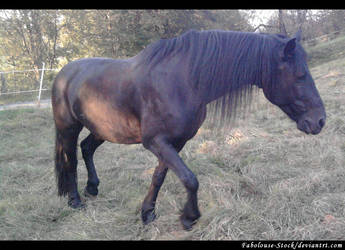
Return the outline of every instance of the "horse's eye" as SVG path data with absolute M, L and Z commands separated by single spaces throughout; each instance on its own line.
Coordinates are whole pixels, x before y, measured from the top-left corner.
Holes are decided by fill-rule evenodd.
M 300 80 L 304 80 L 306 77 L 306 75 L 301 76 L 299 78 Z
M 297 75 L 298 80 L 305 80 L 306 79 L 306 75 L 308 74 L 305 73 L 303 74 L 301 74 Z

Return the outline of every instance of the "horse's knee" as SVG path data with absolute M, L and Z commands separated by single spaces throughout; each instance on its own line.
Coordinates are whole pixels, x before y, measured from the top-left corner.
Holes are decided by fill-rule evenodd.
M 199 183 L 195 175 L 191 172 L 189 172 L 187 176 L 183 178 L 182 177 L 182 182 L 186 189 L 192 192 L 197 192 L 197 191 L 199 187 Z

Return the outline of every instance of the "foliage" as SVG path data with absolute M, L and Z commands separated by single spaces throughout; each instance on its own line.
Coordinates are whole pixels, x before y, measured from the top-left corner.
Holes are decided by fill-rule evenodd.
M 294 35 L 297 30 L 301 28 L 303 32 L 303 36 L 302 39 L 306 40 L 314 38 L 319 36 L 337 31 L 344 29 L 345 17 L 345 10 L 299 10 L 281 10 L 281 14 L 283 15 L 283 21 L 288 35 Z M 266 26 L 266 31 L 276 33 L 280 32 L 278 24 L 279 22 L 279 17 L 278 12 L 271 17 Z
M 41 68 L 43 60 L 51 66 L 56 65 L 57 55 L 57 41 L 59 33 L 58 20 L 58 10 L 3 10 L 0 12 L 2 17 L 0 21 L 0 37 L 1 41 L 0 48 L 0 52 L 4 63 L 3 68 L 7 68 L 9 66 L 16 67 L 16 69 L 24 67 L 27 68 Z
M 1 71 L 28 69 L 36 69 L 35 73 L 20 76 L 16 75 L 19 79 L 14 80 L 10 74 L 1 76 L 1 92 L 31 89 L 38 84 L 42 62 L 46 63 L 46 67 L 59 68 L 73 60 L 84 57 L 104 57 L 121 58 L 134 56 L 148 44 L 161 38 L 170 38 L 178 35 L 190 29 L 222 29 L 245 30 L 250 27 L 245 18 L 236 10 L 0 10 L 0 59 Z
M 67 48 L 71 46 L 75 49 L 67 51 L 68 61 L 75 57 L 88 56 L 125 57 L 134 56 L 148 44 L 161 38 L 170 38 L 178 35 L 190 29 L 227 29 L 242 30 L 248 28 L 248 24 L 240 14 L 235 10 L 220 11 L 192 10 L 89 10 L 85 11 L 81 10 L 66 10 L 63 17 L 67 27 L 68 36 L 63 47 Z
M 156 40 L 169 38 L 180 35 L 190 29 L 204 30 L 209 29 L 237 30 L 246 31 L 255 31 L 259 27 L 253 27 L 250 21 L 255 17 L 253 10 L 181 10 L 161 9 L 151 10 L 147 9 L 141 10 L 108 10 L 104 9 L 96 10 L 65 9 L 61 10 L 33 10 L 23 9 L 21 10 L 0 10 L 0 70 L 5 71 L 27 69 L 36 69 L 34 73 L 23 75 L 15 79 L 9 74 L 1 76 L 0 88 L 1 92 L 13 90 L 20 90 L 31 89 L 38 84 L 42 62 L 49 68 L 60 68 L 70 61 L 85 57 L 100 57 L 123 58 L 134 56 L 146 46 Z M 283 22 L 289 35 L 293 35 L 299 27 L 302 27 L 304 39 L 308 39 L 325 33 L 341 30 L 344 23 L 345 11 L 341 10 L 280 10 L 280 21 L 278 11 L 271 18 L 267 24 L 259 24 L 265 28 L 259 30 L 265 32 L 279 32 L 279 22 Z

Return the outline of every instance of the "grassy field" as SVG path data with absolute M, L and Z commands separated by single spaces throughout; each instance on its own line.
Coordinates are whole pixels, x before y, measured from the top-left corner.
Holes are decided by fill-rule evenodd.
M 83 210 L 74 210 L 68 207 L 66 199 L 57 197 L 53 164 L 54 132 L 51 109 L 24 109 L 0 112 L 0 240 L 140 240 L 179 240 L 183 239 L 200 240 L 298 240 L 345 240 L 345 84 L 345 59 L 339 59 L 310 69 L 326 106 L 327 121 L 323 131 L 318 136 L 306 135 L 296 129 L 296 125 L 292 122 L 277 108 L 267 102 L 261 93 L 254 99 L 252 110 L 245 119 L 239 119 L 232 129 L 218 133 L 213 130 L 210 122 L 205 123 L 194 139 L 188 142 L 180 154 L 186 163 L 199 179 L 199 205 L 202 216 L 191 232 L 183 231 L 178 218 L 186 197 L 184 187 L 173 173 L 169 172 L 160 192 L 156 206 L 157 220 L 144 227 L 140 218 L 140 207 L 149 187 L 153 170 L 157 163 L 155 157 L 140 145 L 129 146 L 104 143 L 95 153 L 95 162 L 101 182 L 97 199 L 87 201 L 87 208 Z M 79 187 L 81 194 L 86 184 L 87 173 L 79 150 Z M 87 136 L 87 131 L 83 130 L 79 140 Z

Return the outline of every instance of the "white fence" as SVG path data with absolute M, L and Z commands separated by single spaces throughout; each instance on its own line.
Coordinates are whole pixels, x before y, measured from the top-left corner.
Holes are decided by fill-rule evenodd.
M 45 63 L 43 63 L 41 69 L 14 70 L 10 71 L 0 71 L 0 107 L 17 103 L 24 103 L 22 102 L 32 103 L 36 102 L 39 107 L 41 102 L 42 96 L 42 92 L 50 90 L 54 78 L 59 69 L 45 68 Z M 39 81 L 36 80 L 39 72 Z

